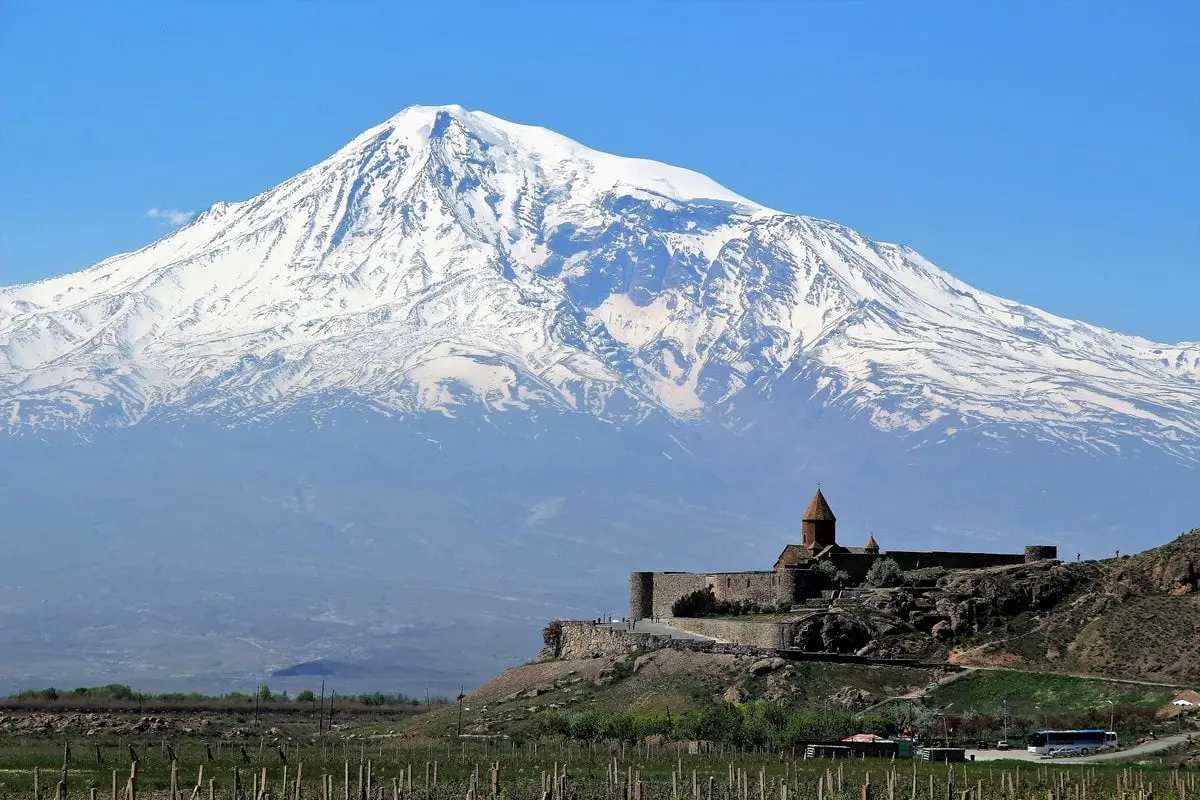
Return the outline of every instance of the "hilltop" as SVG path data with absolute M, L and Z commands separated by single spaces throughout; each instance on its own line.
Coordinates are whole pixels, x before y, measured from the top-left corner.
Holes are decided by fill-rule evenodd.
M 1200 530 L 1195 530 L 1164 546 L 1135 555 L 1094 562 L 1042 562 L 981 570 L 946 570 L 934 577 L 936 588 L 924 594 L 907 587 L 874 590 L 823 616 L 837 616 L 844 627 L 863 626 L 873 637 L 856 651 L 863 663 L 792 661 L 734 644 L 716 646 L 715 651 L 608 633 L 587 623 L 546 629 L 547 646 L 535 662 L 505 672 L 464 699 L 466 730 L 475 734 L 535 732 L 552 716 L 591 711 L 649 716 L 762 701 L 786 707 L 861 714 L 918 714 L 913 708 L 953 705 L 965 712 L 995 714 L 1003 701 L 1015 715 L 1056 714 L 1067 720 L 1097 714 L 1110 700 L 1120 709 L 1126 726 L 1150 725 L 1180 686 L 1200 683 L 1200 634 L 1194 621 L 1200 608 Z M 453 718 L 449 708 L 414 722 L 425 731 L 443 731 Z M 945 624 L 921 631 L 922 618 L 942 612 Z M 912 664 L 882 663 L 885 658 L 912 657 Z
M 965 625 L 950 660 L 969 665 L 1022 666 L 1058 671 L 1195 683 L 1200 677 L 1200 528 L 1183 535 L 1164 546 L 1135 555 L 1100 562 L 1014 570 L 950 581 L 954 587 L 972 596 L 961 607 L 991 614 Z

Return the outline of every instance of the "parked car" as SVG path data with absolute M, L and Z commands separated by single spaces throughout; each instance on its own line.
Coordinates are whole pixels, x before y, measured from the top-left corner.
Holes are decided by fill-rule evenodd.
M 1080 754 L 1080 748 L 1072 746 L 1065 746 L 1052 748 L 1047 752 L 1047 756 L 1052 758 L 1074 756 Z
M 997 750 L 1006 751 L 1010 749 L 1010 746 L 1008 740 L 1001 740 L 997 742 L 996 748 Z

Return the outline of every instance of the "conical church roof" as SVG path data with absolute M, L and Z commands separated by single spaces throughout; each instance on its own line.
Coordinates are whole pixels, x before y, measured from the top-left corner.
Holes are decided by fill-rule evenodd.
M 872 533 L 868 539 L 864 547 L 864 550 L 870 552 L 877 552 L 881 549 Z
M 806 510 L 803 517 L 803 521 L 807 522 L 812 521 L 836 521 L 836 518 L 818 486 L 818 488 Z

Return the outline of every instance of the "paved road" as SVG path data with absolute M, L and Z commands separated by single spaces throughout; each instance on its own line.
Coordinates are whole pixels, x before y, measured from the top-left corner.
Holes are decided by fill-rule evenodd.
M 1121 750 L 1084 757 L 1051 759 L 1023 750 L 1000 751 L 996 750 L 967 750 L 968 758 L 973 755 L 976 761 L 1017 760 L 1059 764 L 1087 764 L 1141 757 L 1160 752 L 1180 744 L 1189 739 L 1189 734 L 1179 734 L 1162 738 Z

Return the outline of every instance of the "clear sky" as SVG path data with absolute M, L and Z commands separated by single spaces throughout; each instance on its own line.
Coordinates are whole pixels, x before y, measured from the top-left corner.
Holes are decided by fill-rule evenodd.
M 873 238 L 909 244 L 949 271 L 980 288 L 1070 316 L 1168 342 L 1200 338 L 1200 1 L 957 2 L 926 0 L 729 3 L 652 2 L 414 3 L 336 2 L 64 2 L 0 0 L 0 284 L 74 270 L 153 240 L 186 215 L 219 200 L 244 200 L 321 160 L 358 133 L 409 105 L 454 103 L 560 132 L 597 149 L 688 166 L 767 206 L 837 220 Z

